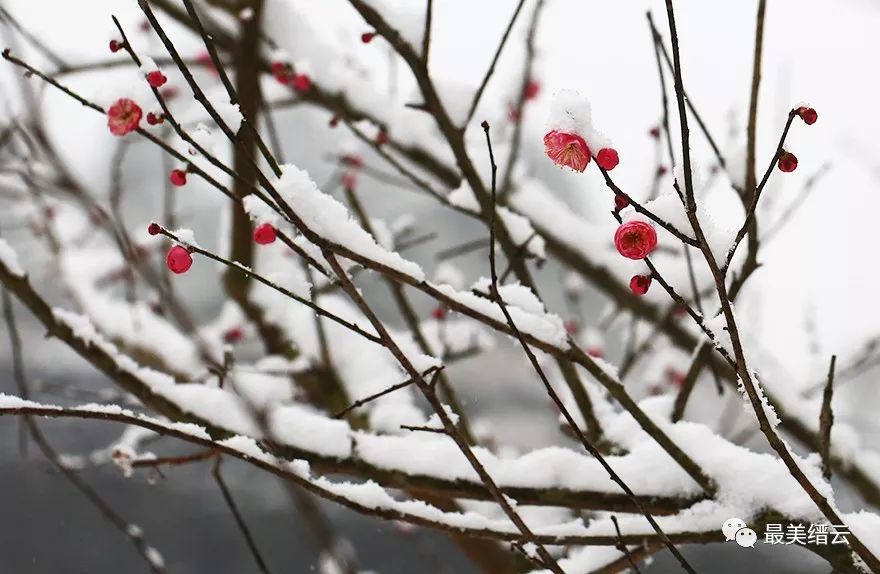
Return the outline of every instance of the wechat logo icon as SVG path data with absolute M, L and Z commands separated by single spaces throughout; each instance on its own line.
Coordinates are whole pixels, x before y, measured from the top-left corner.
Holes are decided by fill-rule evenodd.
M 743 548 L 748 547 L 753 548 L 757 540 L 757 535 L 755 531 L 747 526 L 743 520 L 738 518 L 729 518 L 722 526 L 722 531 L 726 541 L 734 541 Z

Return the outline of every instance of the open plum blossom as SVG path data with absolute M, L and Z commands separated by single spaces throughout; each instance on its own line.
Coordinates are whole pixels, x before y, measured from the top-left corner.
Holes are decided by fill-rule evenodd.
M 591 153 L 584 138 L 576 134 L 552 130 L 544 136 L 545 152 L 555 164 L 562 166 L 567 166 L 576 171 L 583 172 L 591 160 Z
M 123 136 L 138 129 L 143 113 L 141 107 L 131 99 L 125 98 L 120 98 L 107 110 L 108 126 L 112 134 L 119 136 Z
M 651 224 L 640 220 L 636 220 L 626 222 L 620 225 L 617 230 L 614 237 L 614 242 L 617 249 L 620 254 L 630 259 L 639 260 L 643 259 L 649 255 L 657 246 L 657 236 L 656 231 Z

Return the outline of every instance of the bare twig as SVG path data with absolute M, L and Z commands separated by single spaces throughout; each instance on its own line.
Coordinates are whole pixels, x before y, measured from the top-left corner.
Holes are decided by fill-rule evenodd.
M 831 476 L 830 458 L 831 438 L 831 432 L 834 419 L 832 404 L 833 394 L 833 387 L 837 355 L 832 355 L 829 367 L 826 386 L 823 395 L 819 426 L 819 435 L 820 439 L 819 450 L 822 462 L 823 475 L 826 480 L 830 480 Z
M 701 250 L 713 277 L 733 350 L 737 372 L 758 420 L 760 428 L 771 447 L 780 457 L 793 477 L 813 501 L 829 522 L 833 524 L 844 524 L 841 517 L 828 500 L 812 483 L 803 471 L 787 445 L 777 433 L 765 410 L 763 392 L 758 389 L 746 361 L 737 324 L 727 289 L 725 273 L 720 267 L 704 234 L 696 215 L 690 169 L 690 154 L 687 118 L 685 107 L 680 56 L 674 13 L 673 0 L 666 0 L 666 4 L 672 45 L 676 89 L 681 127 L 682 150 L 684 161 L 685 194 L 688 208 L 687 215 L 699 242 Z M 856 535 L 852 534 L 847 537 L 851 548 L 870 568 L 880 571 L 880 561 Z M 759 10 L 758 25 L 763 27 L 763 13 Z
M 492 208 L 490 223 L 490 256 L 491 294 L 504 315 L 508 324 L 520 343 L 534 369 L 544 385 L 547 392 L 585 449 L 600 463 L 611 479 L 630 497 L 635 501 L 635 494 L 611 467 L 602 455 L 583 433 L 546 376 L 535 355 L 519 331 L 498 289 L 498 278 L 495 260 L 495 247 L 494 234 L 497 168 L 492 148 L 489 123 L 484 121 L 482 125 L 486 138 L 491 165 L 491 190 Z M 640 508 L 640 510 L 651 526 L 686 572 L 696 572 L 668 538 L 650 513 Z
M 482 96 L 494 72 L 495 68 L 509 36 L 522 9 L 526 0 L 519 0 L 514 12 L 500 41 L 489 68 L 484 76 L 482 81 L 474 96 L 465 122 L 465 126 L 470 123 L 478 106 Z
M 261 573 L 266 574 L 270 572 L 266 563 L 256 543 L 255 539 L 237 506 L 233 497 L 222 476 L 221 469 L 222 458 L 218 456 L 212 470 L 212 475 L 220 490 L 224 500 L 227 506 L 230 510 L 239 529 Z
M 410 378 L 404 381 L 391 386 L 378 392 L 357 400 L 344 409 L 334 414 L 334 418 L 342 418 L 349 412 L 357 408 L 359 408 L 377 399 L 396 391 L 407 387 L 413 384 L 414 380 Z M 427 375 L 431 372 L 427 370 L 424 374 Z
M 616 516 L 611 515 L 611 520 L 614 526 L 617 536 L 620 541 L 616 546 L 619 551 L 624 554 L 627 560 L 637 574 L 642 574 L 634 559 L 631 555 L 626 545 L 622 540 L 622 536 Z

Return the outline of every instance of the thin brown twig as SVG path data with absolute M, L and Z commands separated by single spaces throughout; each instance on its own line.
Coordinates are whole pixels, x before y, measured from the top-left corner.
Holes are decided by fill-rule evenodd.
M 493 209 L 490 218 L 490 256 L 491 295 L 501 310 L 509 326 L 519 341 L 531 364 L 544 385 L 547 392 L 566 421 L 588 453 L 596 459 L 611 478 L 634 502 L 639 507 L 634 493 L 611 467 L 602 455 L 581 430 L 548 379 L 536 357 L 517 327 L 498 289 L 498 277 L 495 259 L 495 243 L 494 239 L 497 172 L 491 141 L 489 123 L 483 120 L 482 125 L 485 134 L 491 165 L 491 196 Z M 640 507 L 640 511 L 686 572 L 696 573 L 692 567 L 669 539 L 651 514 Z
M 183 0 L 184 5 L 207 49 L 208 53 L 232 104 L 239 104 L 239 98 L 237 92 L 228 75 L 211 36 L 206 31 L 196 9 L 191 0 Z M 245 112 L 242 111 L 243 123 L 251 134 L 258 148 L 277 178 L 281 176 L 281 169 L 278 162 L 260 135 L 259 131 Z M 258 35 L 260 18 L 263 3 L 261 1 L 250 8 L 256 13 L 251 17 L 250 22 L 257 27 L 255 31 Z M 184 68 L 188 69 L 185 60 Z
M 807 494 L 831 524 L 844 524 L 842 518 L 828 500 L 807 477 L 787 445 L 777 433 L 765 410 L 763 392 L 758 389 L 746 361 L 737 323 L 735 318 L 727 289 L 725 273 L 721 269 L 704 234 L 696 214 L 690 168 L 690 154 L 687 119 L 685 107 L 679 46 L 674 14 L 673 0 L 666 0 L 666 4 L 672 45 L 676 91 L 681 127 L 682 150 L 685 170 L 685 194 L 687 201 L 687 215 L 699 242 L 701 250 L 713 277 L 733 350 L 737 372 L 758 420 L 760 428 L 771 447 L 780 457 L 792 476 Z M 850 547 L 871 569 L 880 571 L 880 560 L 855 534 L 849 534 L 848 541 Z M 758 28 L 763 30 L 763 12 L 759 7 Z
M 611 515 L 611 520 L 614 526 L 617 536 L 620 541 L 616 546 L 619 551 L 623 553 L 630 565 L 637 574 L 641 574 L 641 572 L 633 557 L 630 553 L 626 545 L 622 540 L 622 534 L 617 519 L 615 515 Z
M 404 381 L 388 387 L 380 391 L 357 400 L 344 409 L 334 414 L 333 417 L 338 419 L 343 417 L 351 411 L 361 407 L 377 399 L 387 395 L 395 391 L 411 386 L 415 381 L 411 378 Z M 426 370 L 426 376 L 428 373 Z
M 222 457 L 218 456 L 212 470 L 212 475 L 220 490 L 224 501 L 232 514 L 238 528 L 245 540 L 251 554 L 262 574 L 269 574 L 269 569 L 256 543 L 256 541 L 247 524 L 222 476 L 221 469 Z
M 502 491 L 477 457 L 464 437 L 456 427 L 442 404 L 438 399 L 431 385 L 425 381 L 387 331 L 382 323 L 354 286 L 346 272 L 339 264 L 335 256 L 328 251 L 324 251 L 324 255 L 339 278 L 343 289 L 367 317 L 382 339 L 385 346 L 414 381 L 438 417 L 445 431 L 455 443 L 492 495 L 495 501 L 519 531 L 523 539 L 536 545 L 538 554 L 547 568 L 556 574 L 564 574 L 561 568 L 542 543 L 536 541 L 535 535 L 518 514 L 510 500 Z
M 701 372 L 706 363 L 711 350 L 710 346 L 706 344 L 702 344 L 693 359 L 683 381 L 674 403 L 671 418 L 672 422 L 677 422 L 682 419 L 689 399 Z
M 422 42 L 422 53 L 421 53 L 425 68 L 428 68 L 432 30 L 433 10 L 433 0 L 427 0 L 425 20 Z
M 238 263 L 229 260 L 202 248 L 185 242 L 172 232 L 158 225 L 159 233 L 180 244 L 185 245 L 187 250 L 192 253 L 196 253 L 240 272 L 270 288 L 314 310 L 317 314 L 325 317 L 375 343 L 381 344 L 380 338 L 366 331 L 345 319 L 321 307 L 310 300 L 296 294 Z
M 464 123 L 465 126 L 470 123 L 478 106 L 483 94 L 493 75 L 498 61 L 503 51 L 509 36 L 525 3 L 525 0 L 519 0 L 519 1 L 510 19 L 503 35 L 498 45 L 491 63 L 478 88 L 473 98 L 468 112 L 466 121 Z
M 823 477 L 827 480 L 831 479 L 830 453 L 831 445 L 831 432 L 834 420 L 832 404 L 833 396 L 833 388 L 837 355 L 832 355 L 830 362 L 826 385 L 823 394 L 819 425 L 819 452 L 822 462 Z

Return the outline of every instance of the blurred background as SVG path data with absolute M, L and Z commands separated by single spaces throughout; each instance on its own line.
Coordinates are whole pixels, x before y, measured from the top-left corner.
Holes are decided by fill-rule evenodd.
M 751 279 L 737 313 L 748 326 L 747 336 L 774 382 L 801 390 L 823 379 L 830 353 L 849 357 L 880 332 L 880 302 L 875 295 L 880 273 L 876 262 L 880 128 L 880 85 L 871 56 L 880 52 L 880 5 L 870 0 L 772 0 L 768 3 L 757 142 L 759 171 L 772 155 L 788 109 L 806 101 L 820 113 L 815 127 L 793 130 L 788 147 L 801 161 L 797 172 L 772 179 L 764 195 L 772 213 L 780 214 L 802 193 L 809 177 L 823 173 L 793 219 L 762 249 L 762 268 Z M 540 162 L 547 109 L 554 91 L 573 88 L 591 100 L 594 121 L 612 138 L 623 159 L 614 176 L 621 188 L 648 191 L 654 165 L 654 142 L 647 133 L 660 119 L 660 91 L 646 12 L 666 31 L 663 1 L 548 0 L 537 36 L 535 74 L 542 92 L 523 118 L 527 167 L 588 220 L 607 226 L 608 196 L 599 177 L 576 177 Z M 26 443 L 18 421 L 0 417 L 0 573 L 99 573 L 144 571 L 143 563 L 127 542 Z M 162 552 L 169 572 L 256 572 L 255 566 L 210 474 L 210 462 L 167 470 L 163 479 L 142 471 L 127 479 L 110 464 L 81 474 Z M 710 2 L 676 1 L 685 82 L 692 100 L 734 164 L 742 159 L 752 63 L 756 1 Z M 557 431 L 556 416 L 518 348 L 501 341 L 492 352 L 455 364 L 450 373 L 470 412 L 493 423 L 499 440 L 524 449 L 566 441 Z M 52 90 L 21 91 L 21 73 L 2 61 L 0 68 L 1 117 L 7 121 L 28 106 L 39 106 L 48 127 L 48 137 L 79 183 L 106 197 L 115 145 L 103 118 Z M 111 13 L 134 30 L 142 19 L 135 0 L 2 0 L 1 7 L 40 41 L 72 63 L 105 60 Z M 511 0 L 436 0 L 431 74 L 469 87 L 479 84 L 516 3 Z M 320 572 L 314 543 L 277 480 L 233 462 L 225 464 L 227 481 L 274 572 Z M 449 539 L 427 531 L 405 529 L 322 503 L 334 524 L 352 541 L 362 569 L 385 573 L 474 573 Z M 27 370 L 38 396 L 48 402 L 78 402 L 111 385 L 79 358 L 43 333 L 23 309 L 16 306 L 23 337 Z M 438 206 L 433 200 L 364 177 L 360 194 L 376 218 L 412 213 L 422 232 L 436 231 L 442 240 L 418 247 L 409 255 L 431 272 L 437 251 L 486 235 L 483 227 Z M 326 127 L 329 114 L 291 105 L 275 113 L 287 160 L 308 169 L 317 182 L 331 181 L 338 167 L 333 157 L 352 143 Z M 267 32 L 294 54 L 298 40 L 284 32 L 287 19 L 303 14 L 328 44 L 363 51 L 359 36 L 366 26 L 344 0 L 268 0 Z M 829 572 L 826 564 L 798 549 L 746 549 L 716 544 L 684 549 L 700 572 Z M 160 214 L 159 190 L 166 175 L 158 151 L 136 143 L 124 161 L 125 218 L 140 228 Z M 861 429 L 865 446 L 878 446 L 876 383 L 870 369 L 837 390 L 835 415 Z M 195 229 L 203 246 L 218 249 L 223 198 L 195 182 L 178 205 L 186 226 Z M 111 424 L 49 421 L 41 423 L 58 451 L 82 454 L 112 442 L 121 430 Z M 210 265 L 176 279 L 177 288 L 202 321 L 218 313 L 223 298 Z M 18 250 L 43 292 L 61 296 L 48 269 L 40 276 L 41 252 L 16 225 L 15 210 L 0 210 L 0 229 Z M 414 84 L 401 65 L 388 65 L 387 44 L 364 58 L 381 71 L 391 101 L 404 103 Z M 66 75 L 63 81 L 99 101 L 120 69 Z M 34 64 L 46 63 L 45 55 L 3 19 L 3 44 Z M 564 314 L 559 267 L 550 262 L 539 271 L 549 308 Z M 494 82 L 509 89 L 522 58 L 522 24 L 518 44 L 503 56 Z M 378 276 L 364 276 L 360 284 L 393 324 L 397 316 Z M 470 281 L 486 274 L 485 252 L 476 252 L 455 260 Z M 5 330 L 0 343 L 0 392 L 15 393 Z M 608 303 L 590 289 L 580 311 L 587 326 L 599 319 Z M 198 38 L 169 23 L 181 51 L 198 54 Z M 713 159 L 702 137 L 693 136 L 696 163 L 708 171 Z M 668 553 L 660 552 L 644 572 L 678 572 Z M 836 499 L 845 512 L 865 505 L 840 484 Z M 697 420 L 717 417 L 717 412 L 696 407 L 688 414 Z M 608 356 L 619 356 L 621 342 L 607 339 Z M 719 217 L 739 214 L 718 198 Z M 57 392 L 60 387 L 80 389 L 83 398 Z M 645 387 L 656 382 L 648 373 L 633 384 Z M 763 439 L 752 437 L 745 444 L 763 450 Z M 417 299 L 420 312 L 430 313 L 430 302 Z M 419 14 L 425 2 L 404 3 Z

